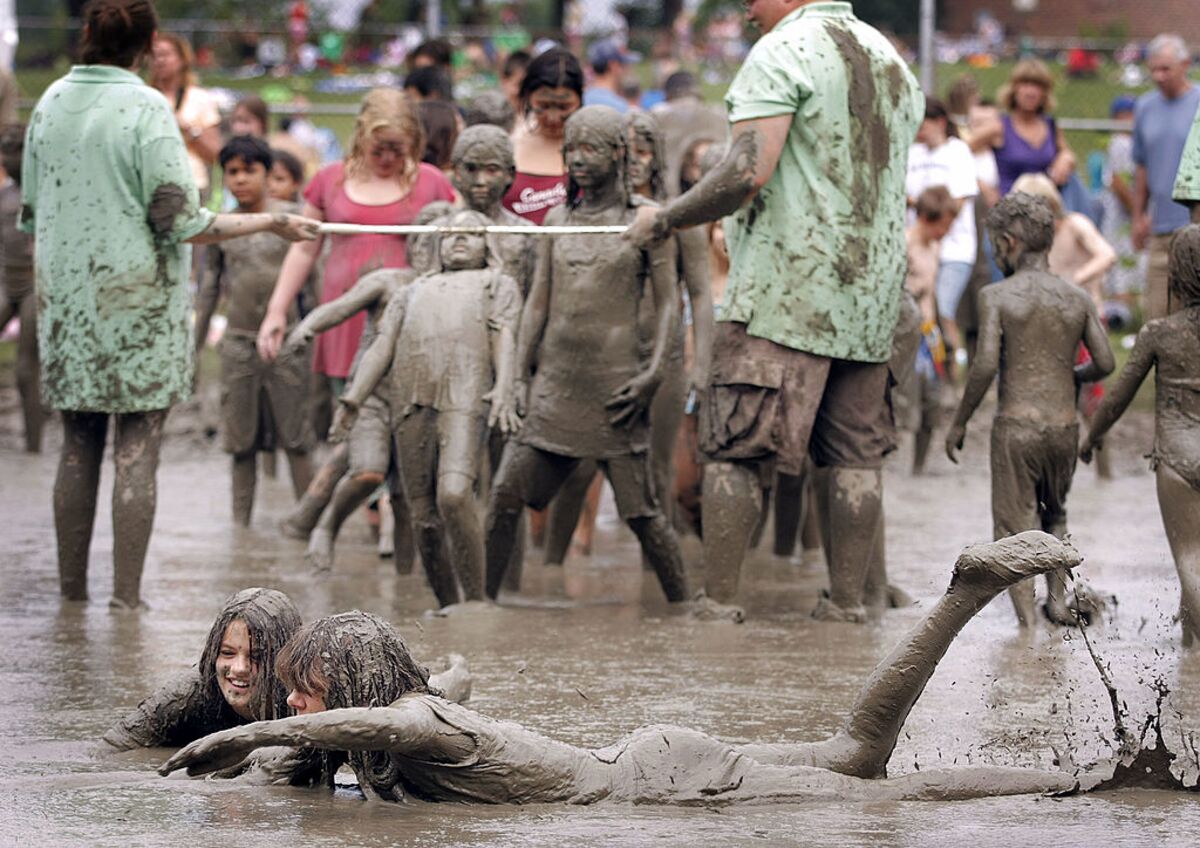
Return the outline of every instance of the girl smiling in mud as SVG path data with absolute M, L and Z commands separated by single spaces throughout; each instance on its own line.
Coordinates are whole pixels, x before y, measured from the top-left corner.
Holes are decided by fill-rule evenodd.
M 309 746 L 326 751 L 325 784 L 340 764 L 349 762 L 366 796 L 396 801 L 407 795 L 424 800 L 506 804 L 615 801 L 707 805 L 752 801 L 851 800 L 944 800 L 1077 789 L 1079 782 L 1072 774 L 989 766 L 924 771 L 887 780 L 886 765 L 907 716 L 957 632 L 988 602 L 1017 581 L 1058 568 L 1073 568 L 1081 558 L 1071 545 L 1044 533 L 1031 531 L 1001 541 L 969 547 L 959 556 L 948 590 L 925 617 L 877 667 L 860 692 L 841 731 L 823 742 L 732 746 L 697 731 L 671 726 L 644 727 L 612 746 L 591 751 L 556 741 L 510 722 L 497 721 L 443 699 L 392 627 L 373 615 L 356 611 L 322 619 L 303 628 L 280 654 L 276 671 L 292 690 L 287 701 L 300 715 L 226 730 L 190 744 L 161 766 L 163 775 L 184 767 L 193 775 L 235 766 L 258 747 L 277 745 Z

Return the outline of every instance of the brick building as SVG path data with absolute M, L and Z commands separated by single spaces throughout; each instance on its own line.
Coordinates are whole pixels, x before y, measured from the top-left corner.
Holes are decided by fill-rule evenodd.
M 1200 47 L 1200 0 L 941 0 L 938 30 L 954 34 L 962 34 L 973 30 L 978 12 L 988 11 L 1002 23 L 1009 34 L 1053 38 L 1077 37 L 1086 32 L 1104 35 L 1114 28 L 1134 39 L 1146 40 L 1163 31 L 1177 32 L 1193 45 Z

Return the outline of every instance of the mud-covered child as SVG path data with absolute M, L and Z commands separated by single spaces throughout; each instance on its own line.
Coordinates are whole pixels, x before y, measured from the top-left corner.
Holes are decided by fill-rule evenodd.
M 940 243 L 954 223 L 956 203 L 945 186 L 933 186 L 922 191 L 914 203 L 915 220 L 906 232 L 908 267 L 904 287 L 915 302 L 919 316 L 919 339 L 913 356 L 896 365 L 898 425 L 915 432 L 913 474 L 923 473 L 933 430 L 936 426 L 945 367 L 945 350 L 939 330 L 936 296 L 936 283 L 939 264 Z
M 1128 361 L 1092 419 L 1090 430 L 1080 447 L 1081 457 L 1088 462 L 1094 450 L 1100 447 L 1102 438 L 1127 408 L 1149 371 L 1155 369 L 1155 435 L 1152 463 L 1156 473 L 1160 511 L 1181 584 L 1181 620 L 1184 644 L 1192 644 L 1200 630 L 1200 225 L 1193 224 L 1180 229 L 1172 240 L 1169 259 L 1169 282 L 1172 298 L 1180 308 L 1168 317 L 1148 322 L 1140 331 Z
M 999 373 L 998 405 L 991 436 L 992 510 L 996 540 L 1030 529 L 1040 529 L 1062 538 L 1066 533 L 1066 499 L 1075 469 L 1078 440 L 1076 401 L 1080 385 L 1103 378 L 1114 369 L 1114 358 L 1094 304 L 1084 290 L 1049 272 L 1048 257 L 1055 235 L 1054 213 L 1046 199 L 1018 192 L 1001 200 L 988 215 L 987 226 L 997 264 L 1007 277 L 979 293 L 980 328 L 977 349 L 960 406 L 946 438 L 947 454 L 954 463 L 965 439 L 966 424 Z M 1050 620 L 1071 625 L 1085 609 L 1076 610 L 1068 600 L 1064 573 L 1047 573 L 1049 597 L 1043 609 Z M 1028 580 L 1009 589 L 1020 625 L 1028 626 L 1034 618 L 1035 588 Z M 1091 362 L 1075 365 L 1080 342 L 1090 352 Z
M 264 233 L 209 247 L 197 302 L 196 351 L 203 349 L 212 316 L 220 302 L 225 302 L 227 325 L 219 346 L 221 365 L 221 412 L 224 449 L 232 455 L 232 493 L 234 522 L 244 526 L 250 523 L 256 480 L 255 456 L 270 421 L 273 425 L 277 445 L 286 452 L 296 496 L 303 492 L 311 477 L 309 454 L 313 441 L 307 406 L 309 364 L 306 355 L 285 355 L 270 363 L 259 358 L 254 342 L 289 244 Z M 238 202 L 236 213 L 297 212 L 297 205 L 269 198 L 266 179 L 274 161 L 266 141 L 250 136 L 236 136 L 218 153 L 226 189 Z M 295 305 L 290 320 L 296 320 Z

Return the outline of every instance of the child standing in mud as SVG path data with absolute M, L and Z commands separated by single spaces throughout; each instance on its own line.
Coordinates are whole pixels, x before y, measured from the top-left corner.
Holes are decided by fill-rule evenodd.
M 670 601 L 684 601 L 688 589 L 678 541 L 655 496 L 649 458 L 648 410 L 663 373 L 669 339 L 678 314 L 674 247 L 664 244 L 645 251 L 625 241 L 589 236 L 564 236 L 539 244 L 537 269 L 522 319 L 517 358 L 517 404 L 528 409 L 521 431 L 506 447 L 489 498 L 487 525 L 487 594 L 494 599 L 508 568 L 520 514 L 525 505 L 543 509 L 582 460 L 597 459 L 614 489 L 619 513 L 636 534 Z M 612 108 L 596 106 L 581 109 L 566 121 L 563 151 L 568 166 L 570 203 L 548 213 L 546 224 L 629 224 L 636 212 L 626 192 L 624 169 L 626 144 L 621 116 Z M 658 317 L 650 359 L 644 362 L 639 355 L 638 306 L 646 286 L 652 290 Z
M 0 189 L 0 333 L 13 317 L 20 321 L 16 368 L 17 382 L 23 411 L 26 452 L 40 452 L 44 415 L 40 389 L 37 332 L 37 300 L 34 288 L 33 253 L 33 238 L 17 229 L 21 203 L 21 163 L 24 144 L 25 125 L 12 123 L 0 130 L 0 162 L 9 178 Z
M 458 602 L 460 584 L 465 601 L 483 600 L 483 537 L 475 507 L 474 488 L 489 428 L 508 434 L 519 425 L 512 403 L 513 357 L 522 296 L 515 280 L 489 265 L 488 243 L 483 235 L 449 234 L 439 239 L 439 268 L 416 279 L 391 299 L 380 326 L 379 334 L 361 358 L 334 423 L 333 434 L 347 432 L 362 405 L 389 371 L 392 431 L 406 499 L 411 510 L 417 545 L 433 591 L 442 607 Z M 492 222 L 479 212 L 463 211 L 442 220 L 447 226 L 486 226 Z
M 222 299 L 227 303 L 227 325 L 220 344 L 223 445 L 232 456 L 232 501 L 234 522 L 244 527 L 250 524 L 256 481 L 256 455 L 269 429 L 288 458 L 294 491 L 298 498 L 308 485 L 312 475 L 309 454 L 314 440 L 308 414 L 309 359 L 300 353 L 267 363 L 257 355 L 255 341 L 280 268 L 290 245 L 267 234 L 260 234 L 208 249 L 205 259 L 205 271 L 198 294 L 195 339 L 197 359 L 204 346 L 212 316 Z M 250 136 L 236 136 L 218 152 L 226 188 L 238 203 L 235 214 L 298 211 L 296 203 L 269 199 L 267 181 L 274 159 L 265 140 Z M 298 319 L 293 305 L 290 321 Z
M 1156 371 L 1156 426 L 1152 465 L 1156 472 L 1158 498 L 1164 526 L 1180 580 L 1182 599 L 1180 615 L 1184 644 L 1191 645 L 1200 631 L 1200 225 L 1192 224 L 1180 230 L 1173 239 L 1169 262 L 1169 285 L 1181 308 L 1170 316 L 1147 323 L 1139 333 L 1127 363 L 1093 417 L 1090 430 L 1079 449 L 1085 463 L 1101 445 L 1103 437 L 1124 412 L 1151 368 Z
M 991 443 L 992 510 L 995 538 L 1000 539 L 1030 529 L 1040 529 L 1063 538 L 1066 533 L 1066 499 L 1075 469 L 1078 434 L 1075 400 L 1081 384 L 1101 379 L 1114 369 L 1114 358 L 1094 305 L 1082 289 L 1048 272 L 1048 257 L 1055 233 L 1054 213 L 1044 198 L 1018 192 L 1003 199 L 988 215 L 987 224 L 996 260 L 1007 278 L 979 293 L 980 329 L 976 353 L 960 406 L 945 441 L 947 454 L 954 463 L 965 439 L 966 425 L 998 372 L 999 376 L 999 406 L 993 424 Z M 1063 573 L 1047 573 L 1048 599 L 1043 609 L 1052 622 L 1074 625 L 1077 614 L 1088 613 L 1069 604 Z M 1009 589 L 1020 626 L 1030 626 L 1034 617 L 1035 589 L 1027 580 Z M 1080 342 L 1088 349 L 1092 361 L 1076 366 Z

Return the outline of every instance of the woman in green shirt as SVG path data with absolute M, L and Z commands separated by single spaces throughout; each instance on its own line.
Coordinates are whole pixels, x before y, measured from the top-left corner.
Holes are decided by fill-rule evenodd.
M 44 402 L 63 413 L 64 443 L 53 495 L 62 594 L 69 600 L 87 600 L 86 574 L 103 449 L 110 415 L 114 416 L 114 606 L 134 608 L 140 604 L 139 585 L 155 509 L 157 466 L 163 426 L 169 407 L 190 395 L 193 372 L 187 283 L 191 243 L 208 243 L 268 230 L 290 240 L 315 238 L 317 222 L 283 214 L 216 215 L 200 207 L 183 140 L 167 101 L 134 73 L 150 49 L 158 20 L 150 0 L 93 0 L 85 9 L 80 64 L 48 88 L 32 114 L 24 153 L 21 228 L 34 233 Z

